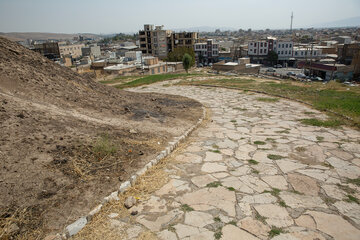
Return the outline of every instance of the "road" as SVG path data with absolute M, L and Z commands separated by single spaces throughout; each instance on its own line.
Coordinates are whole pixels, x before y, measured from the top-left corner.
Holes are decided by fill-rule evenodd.
M 139 92 L 154 92 L 181 95 L 196 99 L 205 105 L 210 111 L 209 120 L 189 137 L 187 144 L 171 155 L 167 161 L 163 162 L 163 173 L 168 177 L 155 191 L 151 191 L 164 177 L 151 181 L 151 173 L 138 189 L 148 189 L 148 195 L 141 195 L 138 204 L 129 211 L 137 211 L 137 216 L 123 215 L 122 204 L 113 204 L 103 210 L 90 227 L 85 228 L 79 236 L 96 236 L 114 239 L 118 238 L 125 239 L 184 239 L 190 240 L 207 239 L 268 239 L 272 236 L 274 240 L 287 239 L 341 239 L 354 240 L 360 237 L 360 205 L 356 202 L 360 197 L 360 186 L 349 183 L 349 179 L 357 179 L 360 175 L 360 132 L 346 127 L 333 129 L 303 125 L 299 120 L 311 117 L 326 119 L 324 114 L 301 104 L 281 99 L 277 102 L 260 101 L 267 96 L 226 89 L 177 86 L 171 86 L 160 83 L 131 90 Z

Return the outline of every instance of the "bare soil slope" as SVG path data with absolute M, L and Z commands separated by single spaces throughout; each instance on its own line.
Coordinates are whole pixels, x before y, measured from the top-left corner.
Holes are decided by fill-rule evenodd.
M 62 67 L 31 51 L 15 43 L 0 37 L 0 238 L 6 239 L 10 236 L 17 238 L 31 239 L 38 235 L 43 236 L 48 233 L 61 231 L 65 225 L 70 223 L 93 208 L 101 199 L 115 189 L 137 169 L 147 163 L 172 137 L 177 136 L 197 121 L 201 114 L 201 106 L 198 102 L 182 97 L 169 95 L 132 93 L 101 85 L 75 73 L 70 69 Z

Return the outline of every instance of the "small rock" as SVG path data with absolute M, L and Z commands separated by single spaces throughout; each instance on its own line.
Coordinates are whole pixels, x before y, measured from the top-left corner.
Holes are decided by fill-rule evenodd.
M 136 199 L 132 196 L 131 196 L 127 198 L 124 203 L 124 206 L 128 209 L 135 205 L 136 203 Z
M 7 227 L 5 231 L 8 235 L 12 235 L 16 233 L 20 230 L 17 224 L 15 223 L 10 224 L 8 227 Z
M 115 218 L 119 216 L 119 214 L 117 213 L 111 213 L 107 216 L 110 218 Z
M 138 132 L 136 130 L 132 129 L 131 128 L 129 132 L 133 134 L 137 134 Z
M 132 212 L 131 210 L 131 215 L 133 215 L 134 216 L 138 214 L 138 211 L 137 210 L 133 210 Z

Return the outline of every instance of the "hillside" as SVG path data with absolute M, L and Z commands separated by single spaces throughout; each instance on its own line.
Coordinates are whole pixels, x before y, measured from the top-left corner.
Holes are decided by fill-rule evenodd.
M 13 41 L 24 41 L 28 39 L 39 40 L 57 39 L 62 40 L 71 40 L 75 37 L 76 37 L 80 35 L 84 36 L 86 38 L 90 38 L 99 39 L 100 35 L 88 33 L 71 34 L 61 33 L 57 33 L 37 32 L 8 32 L 6 33 L 0 32 L 0 36 L 7 38 Z
M 0 198 L 0 239 L 10 236 L 31 240 L 35 236 L 61 231 L 65 225 L 72 222 L 95 206 L 106 196 L 115 189 L 135 171 L 157 154 L 173 136 L 177 136 L 196 122 L 202 113 L 200 103 L 183 97 L 149 93 L 144 94 L 132 93 L 105 86 L 75 73 L 70 69 L 62 67 L 48 60 L 40 55 L 4 38 L 0 38 Z

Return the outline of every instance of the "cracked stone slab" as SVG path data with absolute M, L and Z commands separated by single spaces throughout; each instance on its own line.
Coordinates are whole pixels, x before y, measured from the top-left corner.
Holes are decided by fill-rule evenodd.
M 264 204 L 262 205 L 255 205 L 254 207 L 257 212 L 262 216 L 266 218 L 265 220 L 270 226 L 283 227 L 287 227 L 293 225 L 294 221 L 293 220 L 289 215 L 285 208 L 279 206 L 274 204 Z

